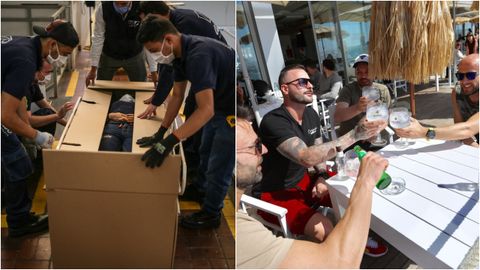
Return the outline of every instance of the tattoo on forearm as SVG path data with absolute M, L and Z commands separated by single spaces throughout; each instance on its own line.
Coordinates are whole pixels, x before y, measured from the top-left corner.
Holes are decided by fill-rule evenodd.
M 301 139 L 297 137 L 293 137 L 293 138 L 288 139 L 279 145 L 277 148 L 278 151 L 287 158 L 299 164 L 304 165 L 305 165 L 303 161 L 302 163 L 301 153 L 307 149 L 306 145 Z

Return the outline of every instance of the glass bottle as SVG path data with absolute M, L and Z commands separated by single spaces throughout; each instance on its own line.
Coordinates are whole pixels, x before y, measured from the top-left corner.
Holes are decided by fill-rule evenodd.
M 380 190 L 387 188 L 390 184 L 392 180 L 389 174 L 384 171 L 381 176 L 379 180 L 377 182 L 376 187 Z M 360 160 L 368 153 L 358 145 L 354 147 L 354 150 Z

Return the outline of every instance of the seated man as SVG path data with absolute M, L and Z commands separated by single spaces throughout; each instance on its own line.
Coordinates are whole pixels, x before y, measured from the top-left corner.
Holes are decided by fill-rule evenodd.
M 239 202 L 245 190 L 262 179 L 261 167 L 262 155 L 267 153 L 267 149 L 261 143 L 247 119 L 247 108 L 237 107 L 237 128 L 236 201 L 238 208 L 236 216 L 237 222 L 237 268 L 359 268 L 362 258 L 370 224 L 372 201 L 372 191 L 381 174 L 388 166 L 388 162 L 377 154 L 369 153 L 362 160 L 358 177 L 351 194 L 350 202 L 355 202 L 348 206 L 343 217 L 331 232 L 326 241 L 320 243 L 276 237 L 258 221 L 250 217 L 242 211 Z
M 362 54 L 357 57 L 353 66 L 355 69 L 355 73 L 357 81 L 350 83 L 342 88 L 336 101 L 337 101 L 334 118 L 336 123 L 340 124 L 340 128 L 337 132 L 338 136 L 342 136 L 351 130 L 356 126 L 360 119 L 365 116 L 366 109 L 369 101 L 366 97 L 362 97 L 362 87 L 371 86 L 378 88 L 380 91 L 380 100 L 390 106 L 390 95 L 387 87 L 384 85 L 372 82 L 372 80 L 368 78 L 368 54 Z M 360 145 L 365 149 L 370 149 L 370 142 L 361 142 Z
M 422 138 L 448 140 L 463 140 L 463 144 L 479 147 L 478 141 L 479 139 L 479 79 L 478 75 L 479 67 L 479 54 L 471 54 L 460 61 L 456 75 L 460 85 L 459 89 L 456 88 L 452 90 L 451 97 L 455 124 L 451 126 L 436 128 L 426 128 L 419 124 L 417 120 L 413 119 L 409 127 L 395 130 L 398 136 L 409 138 Z
M 326 99 L 328 100 L 326 104 L 327 106 L 334 102 L 338 96 L 339 92 L 343 85 L 342 83 L 342 79 L 335 70 L 335 64 L 334 60 L 330 59 L 325 59 L 322 63 L 323 72 L 321 72 L 320 79 L 319 92 L 319 96 L 317 93 L 318 100 L 322 99 Z
M 56 130 L 56 124 L 58 123 L 64 126 L 66 125 L 66 121 L 64 118 L 67 112 L 73 108 L 74 104 L 67 102 L 63 104 L 57 112 L 51 104 L 46 101 L 40 89 L 39 85 L 47 84 L 50 80 L 53 66 L 44 59 L 41 70 L 35 73 L 35 80 L 26 94 L 26 100 L 28 120 L 32 127 L 40 131 L 54 135 Z M 37 147 L 34 142 L 21 136 L 22 143 L 25 147 L 31 159 L 35 160 L 38 154 Z M 32 113 L 31 109 L 31 105 L 33 102 L 40 108 Z
M 32 127 L 38 129 L 38 130 L 47 132 L 53 135 L 55 134 L 56 126 L 56 122 L 64 126 L 66 125 L 66 121 L 64 118 L 67 112 L 73 108 L 74 104 L 68 102 L 64 103 L 58 112 L 45 99 L 40 89 L 39 85 L 46 85 L 51 79 L 52 65 L 45 60 L 43 60 L 42 70 L 36 72 L 35 79 L 36 79 L 26 96 L 27 100 L 27 109 L 29 116 L 29 121 Z M 31 105 L 34 101 L 40 109 L 33 112 L 31 112 Z
M 117 101 L 113 102 L 109 111 L 107 124 L 105 126 L 99 149 L 101 151 L 115 151 L 132 152 L 132 146 L 133 126 L 134 116 L 135 100 L 130 94 L 125 94 Z
M 320 120 L 317 113 L 310 107 L 305 106 L 312 102 L 313 91 L 308 75 L 303 66 L 299 65 L 286 66 L 281 72 L 278 81 L 284 100 L 284 104 L 265 115 L 260 126 L 260 137 L 267 147 L 269 152 L 265 155 L 262 181 L 253 186 L 253 194 L 260 199 L 288 209 L 286 220 L 292 233 L 306 235 L 319 241 L 323 241 L 333 228 L 331 221 L 310 207 L 319 204 L 327 205 L 331 204 L 324 178 L 316 176 L 310 177 L 306 169 L 313 167 L 321 174 L 320 164 L 336 156 L 336 145 L 343 150 L 357 141 L 369 138 L 375 135 L 386 126 L 386 121 L 376 121 L 368 122 L 363 120 L 352 130 L 335 141 L 324 143 L 320 133 Z M 386 253 L 386 249 L 383 245 L 369 251 L 370 255 L 378 256 Z M 269 214 L 264 212 L 260 213 L 267 221 L 276 222 L 275 218 Z
M 309 58 L 303 62 L 304 67 L 310 78 L 313 87 L 313 91 L 316 96 L 317 94 L 317 100 L 320 100 L 320 95 L 321 73 L 317 67 L 317 61 Z

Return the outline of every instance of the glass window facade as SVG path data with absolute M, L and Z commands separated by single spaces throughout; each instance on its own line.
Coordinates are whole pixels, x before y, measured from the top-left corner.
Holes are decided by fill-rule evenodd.
M 237 2 L 237 37 L 239 44 L 240 52 L 244 59 L 246 64 L 249 75 L 251 80 L 258 80 L 262 79 L 259 64 L 257 58 L 257 56 L 253 42 L 250 28 L 248 24 L 243 6 L 243 2 Z

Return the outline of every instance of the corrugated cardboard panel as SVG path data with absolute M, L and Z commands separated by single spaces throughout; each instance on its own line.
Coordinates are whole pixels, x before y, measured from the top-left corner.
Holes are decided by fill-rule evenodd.
M 119 90 L 130 90 L 151 91 L 155 91 L 154 83 L 152 82 L 140 82 L 120 81 L 95 80 L 95 85 L 89 85 L 88 88 L 93 89 Z
M 157 115 L 149 119 L 141 119 L 136 116 L 144 112 L 148 105 L 143 103 L 143 99 L 144 100 L 151 97 L 152 93 L 148 92 L 135 92 L 135 99 L 136 100 L 135 107 L 135 114 L 134 127 L 132 141 L 132 153 L 144 153 L 149 148 L 140 148 L 136 143 L 137 139 L 146 136 L 150 136 L 157 132 L 162 122 L 166 112 L 166 106 L 162 105 L 157 107 Z
M 69 128 L 63 132 L 68 132 L 62 142 L 79 144 L 82 146 L 61 145 L 59 149 L 66 150 L 89 151 L 98 151 L 110 104 L 111 98 L 111 93 L 86 89 L 82 100 L 93 101 L 97 104 L 91 104 L 84 102 L 80 102 L 78 108 L 74 113 L 73 118 L 69 127 Z
M 162 166 L 153 169 L 145 167 L 145 163 L 141 159 L 142 154 L 136 154 L 120 152 L 88 152 L 53 150 L 45 150 L 43 153 L 45 178 L 47 189 L 89 190 L 158 194 L 178 194 L 180 175 L 181 157 L 172 155 L 167 158 Z
M 84 191 L 55 190 L 48 192 L 48 199 L 50 235 L 52 247 L 52 259 L 54 268 L 171 268 L 173 264 L 177 218 L 177 208 L 176 195 L 165 195 Z M 130 179 L 133 183 L 139 179 Z

